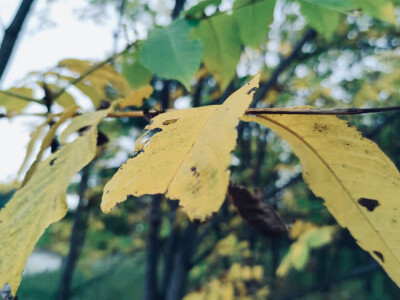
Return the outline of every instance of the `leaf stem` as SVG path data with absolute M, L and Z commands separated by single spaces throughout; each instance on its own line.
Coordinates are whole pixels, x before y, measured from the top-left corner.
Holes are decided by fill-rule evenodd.
M 23 100 L 33 102 L 40 104 L 44 104 L 45 103 L 41 100 L 40 100 L 23 95 L 14 93 L 8 91 L 2 90 L 0 90 L 0 93 Z
M 298 108 L 294 109 L 289 107 L 290 108 L 252 108 L 246 110 L 245 114 L 252 115 L 279 114 L 315 115 L 356 115 L 374 113 L 390 112 L 395 111 L 400 111 L 400 106 L 392 106 L 394 107 L 370 108 L 316 108 L 312 107 L 308 108 Z M 152 110 L 146 111 L 132 111 L 112 112 L 107 115 L 107 117 L 114 118 L 124 118 L 122 117 L 130 118 L 153 117 L 159 114 L 175 110 L 173 109 L 169 109 L 165 111 Z M 27 116 L 48 117 L 51 115 L 47 113 L 9 113 L 7 114 L 0 114 L 0 118 L 9 118 L 17 116 Z M 52 114 L 52 116 L 58 116 L 61 114 Z

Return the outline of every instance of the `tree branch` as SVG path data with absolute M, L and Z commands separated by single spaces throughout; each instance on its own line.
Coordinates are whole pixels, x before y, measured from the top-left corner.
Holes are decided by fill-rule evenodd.
M 281 61 L 277 68 L 276 68 L 268 81 L 262 85 L 260 87 L 256 93 L 251 107 L 255 107 L 267 94 L 271 89 L 272 87 L 276 85 L 278 79 L 282 72 L 285 71 L 298 56 L 300 53 L 303 46 L 309 41 L 315 38 L 317 34 L 315 30 L 309 29 L 305 34 L 301 40 L 296 44 L 293 50 L 290 55 Z
M 392 106 L 394 107 L 370 108 L 301 108 L 294 110 L 291 108 L 257 108 L 247 109 L 245 113 L 247 115 L 258 115 L 279 114 L 284 115 L 284 114 L 307 115 L 355 115 L 386 112 L 400 111 L 400 106 Z M 136 111 L 116 112 L 112 112 L 107 115 L 107 117 L 114 118 L 131 118 L 154 117 L 164 112 L 174 111 L 174 109 L 169 109 L 161 111 L 155 110 Z M 6 114 L 0 114 L 0 118 L 9 118 L 19 116 L 28 116 L 47 117 L 51 115 L 47 113 L 8 113 Z M 60 114 L 55 114 L 52 116 L 57 116 Z
M 17 40 L 18 36 L 20 33 L 25 20 L 29 12 L 34 0 L 22 0 L 19 8 L 12 22 L 9 27 L 5 31 L 4 36 L 0 48 L 0 82 L 3 75 L 7 65 L 9 61 Z

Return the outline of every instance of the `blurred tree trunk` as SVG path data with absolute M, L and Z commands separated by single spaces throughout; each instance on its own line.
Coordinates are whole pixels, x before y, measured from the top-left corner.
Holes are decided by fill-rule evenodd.
M 13 20 L 10 25 L 6 28 L 0 48 L 0 82 L 10 58 L 16 43 L 17 39 L 33 3 L 36 0 L 22 0 L 19 8 Z
M 81 253 L 81 250 L 85 240 L 89 215 L 90 209 L 90 201 L 86 198 L 85 194 L 88 186 L 88 182 L 91 164 L 83 169 L 81 174 L 82 176 L 79 188 L 79 203 L 75 215 L 75 220 L 74 222 L 70 240 L 69 252 L 63 263 L 59 285 L 58 291 L 56 297 L 57 300 L 66 300 L 70 298 L 70 294 L 73 276 L 77 263 Z

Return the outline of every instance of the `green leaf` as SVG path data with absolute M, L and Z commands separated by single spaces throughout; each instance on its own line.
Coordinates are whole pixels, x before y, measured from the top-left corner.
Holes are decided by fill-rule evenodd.
M 220 0 L 207 0 L 199 2 L 197 5 L 196 5 L 192 7 L 187 11 L 185 12 L 185 16 L 189 18 L 200 18 L 204 12 L 205 9 L 209 6 L 213 5 L 217 6 L 221 4 L 222 1 Z
M 234 77 L 236 73 L 236 67 L 239 60 L 241 52 L 241 44 L 238 33 L 238 28 L 234 17 L 224 14 L 202 20 L 198 26 L 193 31 L 194 36 L 200 38 L 204 45 L 204 63 L 206 67 L 214 76 L 221 85 L 221 89 L 223 90 L 227 87 L 229 83 Z
M 266 38 L 269 30 L 269 26 L 273 19 L 274 8 L 276 1 L 274 0 L 262 0 L 258 1 L 250 0 L 236 0 L 233 7 L 234 9 L 233 14 L 239 26 L 239 35 L 241 40 L 244 45 L 252 47 L 258 47 L 261 42 Z
M 166 27 L 154 30 L 150 32 L 149 37 L 142 46 L 140 54 L 140 60 L 144 66 L 157 75 L 166 79 L 174 79 L 179 80 L 189 91 L 190 87 L 190 81 L 199 67 L 201 62 L 203 52 L 203 48 L 200 41 L 192 40 L 189 35 L 191 26 L 188 20 L 180 19 Z
M 15 294 L 21 281 L 21 274 L 28 258 L 38 240 L 48 226 L 64 217 L 67 211 L 65 196 L 69 183 L 74 175 L 92 160 L 96 155 L 97 126 L 92 126 L 89 130 L 69 144 L 63 147 L 45 160 L 39 163 L 37 170 L 24 187 L 16 192 L 13 197 L 0 212 L 0 234 L 2 241 L 0 245 L 0 287 L 3 287 L 7 282 L 10 286 L 13 294 Z M 96 123 L 100 122 L 107 114 L 109 110 L 97 111 Z
M 307 2 L 311 4 L 317 5 L 322 7 L 341 12 L 346 12 L 348 11 L 357 9 L 357 6 L 350 0 L 300 0 L 303 2 Z
M 366 13 L 377 19 L 391 23 L 395 23 L 395 17 L 394 6 L 391 0 L 333 0 L 301 0 L 302 2 L 306 2 L 343 13 L 349 13 L 353 10 L 361 10 L 361 12 Z
M 131 88 L 136 89 L 147 85 L 150 83 L 153 74 L 146 68 L 142 64 L 139 59 L 139 53 L 140 53 L 137 49 L 136 51 L 127 53 L 123 58 L 122 68 L 122 72 L 125 77 Z
M 340 15 L 338 12 L 326 9 L 320 6 L 319 6 L 305 2 L 301 2 L 301 12 L 306 19 L 309 25 L 322 35 L 327 39 L 330 39 L 337 28 L 339 24 Z
M 366 13 L 377 19 L 388 22 L 393 24 L 396 23 L 395 13 L 395 9 L 393 4 L 391 0 L 350 0 L 361 8 L 362 12 Z

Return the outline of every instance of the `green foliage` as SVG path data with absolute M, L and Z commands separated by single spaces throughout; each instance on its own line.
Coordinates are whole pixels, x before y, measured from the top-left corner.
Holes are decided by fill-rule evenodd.
M 325 38 L 330 39 L 339 25 L 340 14 L 337 12 L 328 10 L 317 5 L 306 3 L 308 2 L 301 2 L 301 12 L 305 17 L 310 26 L 323 35 Z
M 152 76 L 152 72 L 151 72 L 143 66 L 139 59 L 140 54 L 140 50 L 135 50 L 137 51 L 129 52 L 123 56 L 122 68 L 122 72 L 130 85 L 134 89 L 136 89 L 146 85 L 151 81 Z
M 192 40 L 189 35 L 191 26 L 189 21 L 184 19 L 180 19 L 163 28 L 155 29 L 149 33 L 149 38 L 143 43 L 140 55 L 140 59 L 143 65 L 160 77 L 166 79 L 174 79 L 178 80 L 190 91 L 190 82 L 200 65 L 203 51 L 203 47 L 199 41 Z
M 239 60 L 241 51 L 241 45 L 239 37 L 237 33 L 238 27 L 233 17 L 223 14 L 222 14 L 201 21 L 197 28 L 193 28 L 193 35 L 201 40 L 204 45 L 204 56 L 203 60 L 206 67 L 215 77 L 217 81 L 221 84 L 221 89 L 223 90 L 227 87 L 229 83 L 234 77 L 236 73 L 236 66 Z
M 243 44 L 250 47 L 257 48 L 261 42 L 265 40 L 268 34 L 270 24 L 272 23 L 275 4 L 275 0 L 262 0 L 258 1 L 246 0 L 236 0 L 234 3 L 233 15 L 237 22 L 238 23 L 240 39 Z

